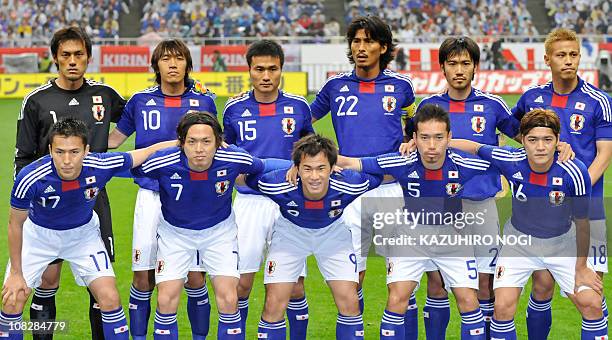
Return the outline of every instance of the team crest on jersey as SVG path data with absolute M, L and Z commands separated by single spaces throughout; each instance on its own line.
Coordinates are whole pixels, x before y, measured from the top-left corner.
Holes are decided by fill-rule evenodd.
M 583 129 L 584 125 L 584 116 L 580 114 L 574 114 L 570 116 L 570 125 L 571 129 L 575 131 L 579 131 Z
M 141 250 L 137 249 L 134 249 L 133 259 L 133 263 L 135 264 L 139 264 L 141 259 Z
M 105 107 L 101 104 L 94 104 L 92 107 L 93 116 L 98 122 L 103 120 L 104 118 L 105 111 Z
M 471 123 L 473 131 L 479 134 L 483 132 L 485 130 L 486 120 L 483 116 L 475 116 L 471 118 Z
M 275 270 L 276 266 L 276 262 L 274 261 L 268 261 L 266 268 L 268 275 L 271 275 Z
M 384 110 L 388 112 L 393 112 L 396 108 L 396 103 L 397 101 L 395 97 L 391 96 L 385 96 L 382 98 L 383 108 Z
M 99 188 L 97 187 L 93 187 L 85 189 L 84 194 L 85 197 L 87 201 L 94 199 L 97 195 L 99 191 Z
M 295 124 L 296 126 L 295 119 L 293 118 L 283 118 L 281 122 L 283 131 L 288 135 L 292 134 L 295 130 Z
M 557 206 L 563 204 L 565 196 L 565 193 L 561 191 L 551 191 L 549 194 L 549 200 L 552 205 Z
M 496 270 L 496 278 L 499 279 L 504 275 L 505 271 L 505 267 L 503 266 L 498 266 Z
M 343 209 L 341 208 L 336 208 L 338 209 L 333 209 L 328 212 L 330 218 L 334 218 L 339 216 L 342 213 Z
M 449 196 L 452 197 L 458 194 L 461 189 L 461 184 L 457 183 L 449 183 L 447 184 L 446 185 L 446 191 Z
M 228 190 L 230 182 L 228 181 L 230 180 L 224 180 L 226 181 L 221 181 L 216 183 L 215 186 L 216 193 L 219 195 L 223 195 Z
M 164 260 L 158 260 L 157 263 L 156 271 L 158 274 L 162 272 L 165 268 L 165 264 Z

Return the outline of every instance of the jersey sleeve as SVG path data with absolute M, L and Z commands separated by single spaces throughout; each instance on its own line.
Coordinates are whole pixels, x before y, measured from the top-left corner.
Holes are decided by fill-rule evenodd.
M 224 138 L 226 143 L 231 144 L 235 144 L 237 140 L 237 135 L 232 125 L 231 116 L 231 109 L 229 108 L 225 108 L 223 114 L 223 118 Z
M 595 111 L 595 136 L 596 140 L 612 140 L 612 98 L 606 94 L 602 94 L 603 98 L 600 102 Z
M 34 161 L 37 157 L 37 149 L 39 140 L 44 137 L 38 135 L 38 112 L 36 103 L 29 98 L 23 103 L 17 124 L 16 147 L 14 161 L 14 165 L 15 171 L 14 176 L 15 178 L 22 168 Z
M 318 120 L 324 117 L 330 110 L 330 99 L 328 91 L 329 85 L 328 81 L 323 87 L 317 94 L 313 102 L 310 106 L 312 117 Z
M 309 105 L 305 103 L 303 103 L 302 107 L 302 111 L 304 118 L 304 123 L 301 131 L 300 132 L 300 137 L 315 133 L 314 129 L 312 125 L 312 118 L 311 109 Z
M 207 94 L 204 95 L 204 100 L 206 100 L 209 105 L 208 106 L 208 111 L 214 115 L 216 118 L 217 116 L 217 111 L 215 103 L 213 98 L 214 94 L 210 94 L 210 96 L 207 91 Z
M 519 132 L 519 128 L 520 124 L 518 120 L 512 117 L 512 113 L 508 107 L 500 97 L 498 103 L 497 99 L 495 105 L 496 109 L 495 111 L 497 127 L 498 130 L 513 139 Z
M 524 151 L 509 146 L 505 146 L 501 147 L 488 145 L 482 145 L 478 151 L 478 156 L 487 161 L 493 166 L 500 170 L 500 172 L 504 173 L 505 169 L 509 164 L 513 162 L 513 159 L 524 156 Z
M 105 153 L 98 153 L 94 154 L 93 153 L 94 157 L 84 159 L 84 164 L 89 164 L 108 171 L 109 173 L 109 178 L 121 174 L 121 177 L 126 177 L 126 174 L 130 172 L 133 164 L 132 157 L 129 153 L 125 152 L 109 152 Z
M 160 154 L 159 151 L 148 157 L 146 161 L 139 166 L 131 169 L 130 171 L 133 177 L 137 177 L 139 178 L 146 177 L 156 179 L 160 178 L 160 169 L 163 169 L 163 166 L 154 166 L 157 164 L 162 165 L 164 162 L 160 162 L 160 158 L 164 156 L 164 154 Z
M 407 157 L 402 156 L 398 152 L 394 153 L 390 153 L 381 155 L 374 157 L 367 157 L 361 158 L 362 168 L 363 172 L 371 175 L 380 176 L 387 174 L 391 175 L 397 179 L 407 172 L 410 164 L 413 164 L 409 160 L 416 156 L 416 152 L 412 153 Z
M 382 184 L 384 176 L 380 175 L 374 175 L 362 172 L 363 173 L 360 173 L 364 181 L 368 181 L 368 190 L 370 190 L 374 189 L 378 187 Z
M 121 118 L 124 109 L 126 105 L 126 100 L 117 92 L 115 90 L 111 88 L 112 103 L 111 110 L 111 121 L 115 123 L 119 122 Z
M 265 173 L 280 169 L 286 169 L 290 168 L 293 164 L 293 162 L 288 160 L 275 158 L 269 158 L 265 159 L 262 159 L 264 166 L 262 172 Z
M 470 179 L 476 176 L 480 175 L 484 175 L 489 169 L 491 165 L 489 161 L 467 154 L 459 154 L 455 152 L 451 152 L 450 154 L 451 159 L 458 167 L 461 173 L 461 177 L 465 183 Z
M 526 98 L 527 93 L 524 93 L 519 99 L 516 104 L 512 109 L 511 111 L 512 113 L 512 117 L 519 122 L 520 122 L 522 118 L 527 112 L 526 101 L 525 96 Z
M 18 173 L 13 186 L 11 194 L 11 198 L 10 203 L 11 207 L 22 210 L 28 210 L 30 206 L 30 203 L 35 197 L 36 184 L 31 182 L 32 177 L 30 172 L 25 171 Z
M 121 117 L 116 126 L 118 130 L 126 136 L 129 136 L 135 132 L 134 112 L 137 108 L 138 96 L 133 96 L 127 103 L 124 107 L 122 112 Z
M 569 161 L 562 164 L 569 169 L 566 173 L 569 178 L 568 183 L 572 198 L 572 217 L 578 219 L 584 219 L 589 217 L 589 209 L 591 193 L 592 189 L 590 177 L 587 168 L 582 162 Z
M 403 108 L 407 108 L 414 104 L 416 99 L 414 90 L 411 82 L 410 82 L 406 84 L 404 92 L 404 100 L 401 107 Z

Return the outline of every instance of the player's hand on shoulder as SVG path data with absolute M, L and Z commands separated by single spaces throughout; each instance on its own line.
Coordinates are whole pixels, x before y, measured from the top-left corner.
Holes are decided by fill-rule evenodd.
M 416 149 L 416 145 L 414 139 L 412 139 L 409 141 L 401 144 L 398 151 L 402 156 L 406 156 L 415 151 Z
M 296 166 L 294 165 L 292 165 L 287 171 L 285 178 L 287 182 L 288 182 L 292 185 L 296 186 L 297 184 L 298 170 Z
M 603 293 L 603 284 L 601 279 L 597 273 L 593 270 L 585 265 L 580 266 L 576 266 L 575 285 L 575 294 L 579 293 L 584 287 L 588 287 L 594 290 L 597 294 L 602 295 Z
M 228 142 L 222 141 L 221 145 L 220 146 L 221 149 L 226 149 L 228 148 L 230 144 L 226 143 Z
M 232 100 L 240 98 L 248 94 L 249 91 L 243 91 L 235 95 L 230 97 L 229 100 Z
M 20 294 L 25 294 L 19 300 L 24 300 L 30 293 L 31 289 L 28 287 L 22 274 L 15 273 L 9 272 L 8 276 L 2 290 L 2 304 L 7 305 L 16 306 Z
M 344 169 L 341 167 L 337 165 L 334 165 L 332 168 L 332 172 L 339 173 L 343 171 Z
M 575 153 L 572 149 L 570 144 L 566 142 L 559 141 L 558 145 L 557 146 L 557 150 L 559 154 L 558 160 L 561 162 L 565 162 L 569 160 L 573 160 L 575 157 Z

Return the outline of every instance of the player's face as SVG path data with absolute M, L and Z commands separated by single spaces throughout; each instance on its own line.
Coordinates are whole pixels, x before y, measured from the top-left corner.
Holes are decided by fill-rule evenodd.
M 446 78 L 449 87 L 458 90 L 463 90 L 469 87 L 477 68 L 471 58 L 468 52 L 464 50 L 462 53 L 449 57 L 442 66 L 442 69 Z
M 279 57 L 267 56 L 254 56 L 251 61 L 251 66 L 249 70 L 250 78 L 251 81 L 255 90 L 260 93 L 272 93 L 278 90 L 280 83 L 282 71 Z
M 387 49 L 387 47 L 372 39 L 367 35 L 365 29 L 359 29 L 356 33 L 351 43 L 351 53 L 356 67 L 368 70 L 378 68 L 381 55 L 385 53 Z
M 553 77 L 557 77 L 563 80 L 572 80 L 577 78 L 577 72 L 580 60 L 580 52 L 579 43 L 575 41 L 558 41 L 553 43 L 552 42 L 550 54 L 546 54 L 544 58 L 545 58 L 546 65 L 550 67 Z
M 166 50 L 158 62 L 158 65 L 160 73 L 161 82 L 167 84 L 178 84 L 183 83 L 186 71 L 187 66 L 187 62 L 184 56 L 179 54 L 167 52 Z
M 320 152 L 315 157 L 307 155 L 302 157 L 298 170 L 299 177 L 301 178 L 304 194 L 307 199 L 321 199 L 327 192 L 329 184 L 329 179 L 332 169 L 328 159 L 324 153 Z
M 446 123 L 434 120 L 427 121 L 418 123 L 418 131 L 413 134 L 417 148 L 424 166 L 429 167 L 440 167 L 444 161 L 449 141 L 451 137 L 451 133 L 447 131 L 447 127 Z
M 551 129 L 546 127 L 535 127 L 529 131 L 526 135 L 522 137 L 522 142 L 526 152 L 529 163 L 539 167 L 547 165 L 553 161 L 558 142 L 557 137 Z
M 201 124 L 192 125 L 187 132 L 183 149 L 187 157 L 189 166 L 192 170 L 199 171 L 203 171 L 209 168 L 213 159 L 217 148 L 215 136 L 212 129 L 209 125 Z
M 77 81 L 84 77 L 89 60 L 85 46 L 83 42 L 79 40 L 68 40 L 63 42 L 59 45 L 56 58 L 54 61 L 58 66 L 58 71 L 59 77 L 71 81 Z
M 60 178 L 64 180 L 73 180 L 77 178 L 81 172 L 84 157 L 86 156 L 89 151 L 89 146 L 83 144 L 83 140 L 79 137 L 73 136 L 55 136 L 49 148 L 53 163 Z

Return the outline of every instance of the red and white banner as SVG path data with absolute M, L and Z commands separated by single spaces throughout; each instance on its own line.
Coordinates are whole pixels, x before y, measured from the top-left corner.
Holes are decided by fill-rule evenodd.
M 219 51 L 219 57 L 223 59 L 227 69 L 224 71 L 233 72 L 246 72 L 248 69 L 246 58 L 247 45 L 233 45 L 229 46 L 217 45 L 211 45 L 209 46 L 203 46 L 201 50 L 201 71 L 205 72 L 208 71 L 212 71 L 212 67 L 215 61 L 215 52 Z
M 100 72 L 150 72 L 150 56 L 151 54 L 149 46 L 100 46 Z
M 0 48 L 0 73 L 5 73 L 4 66 L 5 63 L 2 56 L 6 55 L 14 55 L 28 53 L 37 53 L 39 57 L 42 57 L 44 52 L 50 52 L 49 48 L 43 47 L 31 47 L 27 48 Z

